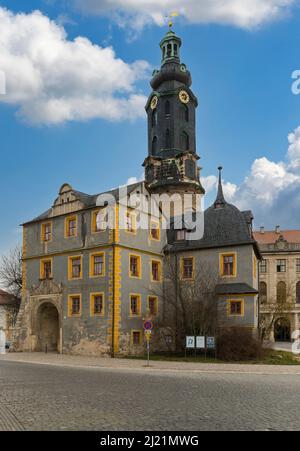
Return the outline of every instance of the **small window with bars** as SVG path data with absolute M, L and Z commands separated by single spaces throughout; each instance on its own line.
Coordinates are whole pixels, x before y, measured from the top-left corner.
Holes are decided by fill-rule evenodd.
M 132 331 L 132 342 L 133 346 L 140 346 L 141 344 L 142 339 L 142 335 L 141 331 Z
M 69 315 L 72 316 L 79 316 L 81 313 L 81 297 L 76 295 L 72 296 L 70 296 L 69 301 Z
M 235 276 L 235 264 L 236 264 L 235 260 L 236 258 L 234 254 L 230 255 L 223 255 L 222 258 L 222 276 L 226 277 Z
M 160 281 L 160 273 L 161 263 L 158 261 L 152 261 L 152 281 L 156 282 Z
M 156 221 L 151 221 L 151 226 L 150 235 L 152 240 L 160 240 L 160 227 L 159 223 L 155 222 Z
M 77 233 L 77 218 L 75 217 L 71 217 L 66 219 L 66 236 L 69 237 L 76 237 Z
M 105 264 L 104 257 L 105 259 L 104 254 L 100 254 L 96 255 L 93 255 L 91 261 L 92 259 L 91 265 L 92 263 L 92 276 L 103 276 L 104 274 L 104 268 Z
M 70 258 L 71 264 L 71 271 L 70 278 L 72 279 L 76 279 L 81 278 L 82 272 L 82 261 L 81 257 Z
M 130 277 L 138 278 L 142 275 L 140 274 L 141 270 L 140 268 L 141 264 L 140 257 L 138 256 L 130 256 Z
M 242 316 L 243 314 L 243 301 L 230 301 L 229 304 L 229 312 L 230 316 Z
M 50 242 L 52 239 L 52 224 L 50 223 L 44 223 L 46 224 L 42 224 L 42 240 L 45 242 Z
M 139 316 L 141 313 L 141 300 L 139 295 L 131 295 L 130 298 L 130 315 L 133 316 Z
M 52 261 L 50 260 L 43 260 L 41 264 L 42 265 L 41 278 L 45 280 L 53 278 L 52 277 Z
M 104 313 L 104 295 L 102 294 L 93 294 L 91 297 L 91 311 L 92 315 L 103 315 Z
M 183 258 L 182 263 L 182 278 L 186 280 L 193 279 L 194 275 L 194 259 L 192 258 Z
M 136 219 L 135 214 L 130 212 L 126 212 L 125 223 L 125 227 L 127 232 L 131 233 L 135 233 L 136 231 Z
M 299 273 L 300 273 L 300 259 L 299 257 L 296 261 L 296 272 Z
M 152 316 L 156 316 L 158 311 L 158 298 L 154 296 L 150 296 L 148 299 L 148 310 L 150 315 Z

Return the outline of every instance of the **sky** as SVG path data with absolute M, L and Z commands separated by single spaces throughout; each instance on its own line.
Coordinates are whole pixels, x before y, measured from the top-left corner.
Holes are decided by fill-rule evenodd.
M 197 116 L 197 151 L 201 157 L 202 179 L 207 191 L 205 203 L 208 207 L 215 197 L 217 167 L 222 164 L 225 192 L 228 200 L 243 209 L 253 209 L 255 225 L 273 229 L 279 223 L 283 228 L 300 228 L 300 96 L 291 75 L 300 68 L 300 12 L 298 0 L 115 0 L 0 0 L 0 144 L 1 166 L 0 189 L 1 218 L 0 225 L 0 256 L 21 240 L 21 225 L 51 207 L 62 183 L 69 183 L 76 189 L 92 195 L 143 177 L 142 163 L 147 153 L 147 137 L 145 103 L 151 91 L 149 84 L 152 71 L 160 66 L 161 56 L 159 44 L 167 29 L 166 16 L 174 10 L 181 14 L 175 19 L 174 30 L 183 39 L 182 60 L 193 74 L 193 90 L 199 100 Z M 1 75 L 5 74 L 6 94 L 1 93 Z

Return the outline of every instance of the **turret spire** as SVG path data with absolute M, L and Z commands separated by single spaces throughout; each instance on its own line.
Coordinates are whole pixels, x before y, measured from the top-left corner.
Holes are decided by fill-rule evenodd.
M 218 167 L 219 175 L 218 190 L 217 197 L 215 203 L 215 208 L 221 208 L 225 206 L 226 202 L 225 198 L 224 197 L 222 181 L 222 173 L 223 167 L 219 166 L 221 167 Z

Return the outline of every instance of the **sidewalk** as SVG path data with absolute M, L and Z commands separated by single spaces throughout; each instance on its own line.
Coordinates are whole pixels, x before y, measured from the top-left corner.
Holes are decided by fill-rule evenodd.
M 150 362 L 150 367 L 147 367 L 147 362 L 143 360 L 127 359 L 119 359 L 87 357 L 54 354 L 34 353 L 11 353 L 4 355 L 0 355 L 0 362 L 11 362 L 44 365 L 68 367 L 82 369 L 90 369 L 106 371 L 152 373 L 166 373 L 197 374 L 246 374 L 269 375 L 300 375 L 300 366 L 255 365 L 251 364 L 223 364 L 175 362 L 159 361 Z

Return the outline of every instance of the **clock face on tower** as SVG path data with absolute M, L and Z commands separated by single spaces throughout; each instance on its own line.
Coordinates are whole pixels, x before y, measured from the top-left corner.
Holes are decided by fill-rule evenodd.
M 179 93 L 179 97 L 182 103 L 186 104 L 189 103 L 190 99 L 189 95 L 186 91 L 182 91 Z
M 153 110 L 157 108 L 158 102 L 158 97 L 156 96 L 154 96 L 151 101 L 151 109 Z

